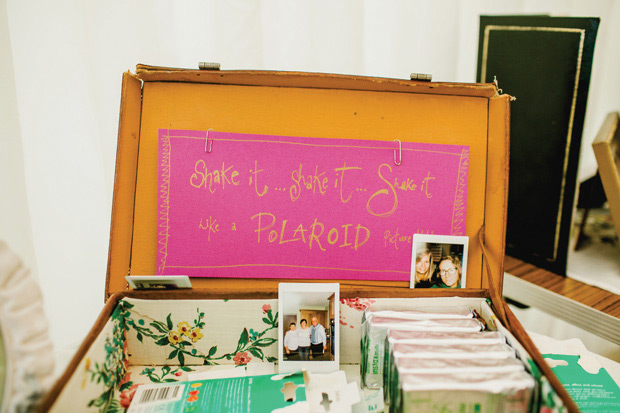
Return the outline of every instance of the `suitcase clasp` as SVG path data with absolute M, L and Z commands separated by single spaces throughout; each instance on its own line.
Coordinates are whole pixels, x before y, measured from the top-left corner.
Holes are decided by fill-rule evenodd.
M 428 81 L 428 82 L 432 81 L 432 74 L 415 73 L 411 73 L 410 75 L 410 79 L 416 81 Z
M 199 70 L 220 70 L 220 63 L 210 62 L 199 62 L 198 66 Z

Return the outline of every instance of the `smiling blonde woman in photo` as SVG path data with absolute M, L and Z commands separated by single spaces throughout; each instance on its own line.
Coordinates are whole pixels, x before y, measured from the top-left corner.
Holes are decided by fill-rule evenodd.
M 433 286 L 432 282 L 431 277 L 433 273 L 433 259 L 430 250 L 426 249 L 422 249 L 416 253 L 415 276 L 415 288 L 429 288 Z

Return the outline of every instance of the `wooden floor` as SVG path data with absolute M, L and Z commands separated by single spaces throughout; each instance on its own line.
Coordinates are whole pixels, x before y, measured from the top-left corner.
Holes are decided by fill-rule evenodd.
M 512 275 L 582 304 L 609 315 L 620 319 L 620 296 L 609 292 L 600 288 L 586 284 L 582 282 L 555 274 L 506 255 L 504 263 L 504 271 Z

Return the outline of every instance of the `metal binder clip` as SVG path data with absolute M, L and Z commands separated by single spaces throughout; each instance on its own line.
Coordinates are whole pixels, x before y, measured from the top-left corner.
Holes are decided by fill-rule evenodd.
M 211 128 L 207 130 L 207 132 L 205 140 L 205 153 L 211 153 L 212 149 L 212 147 L 213 139 L 209 140 L 209 131 L 214 131 Z
M 401 141 L 397 139 L 394 139 L 394 142 L 398 142 L 398 161 L 397 158 L 397 151 L 395 148 L 394 153 L 394 162 L 397 166 L 401 165 L 402 161 L 402 148 Z

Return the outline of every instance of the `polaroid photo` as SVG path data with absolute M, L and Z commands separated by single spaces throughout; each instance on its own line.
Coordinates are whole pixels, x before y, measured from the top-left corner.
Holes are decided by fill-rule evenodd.
M 304 369 L 314 373 L 325 373 L 339 370 L 339 283 L 280 283 L 278 300 L 279 312 L 278 346 L 279 366 L 279 373 L 285 373 Z
M 131 275 L 125 277 L 128 283 L 134 290 L 143 289 L 167 289 L 188 288 L 192 288 L 191 282 L 188 276 L 141 276 Z
M 466 288 L 466 283 L 468 244 L 469 238 L 465 236 L 452 236 L 436 235 L 414 234 L 412 244 L 412 258 L 410 278 L 410 288 Z

